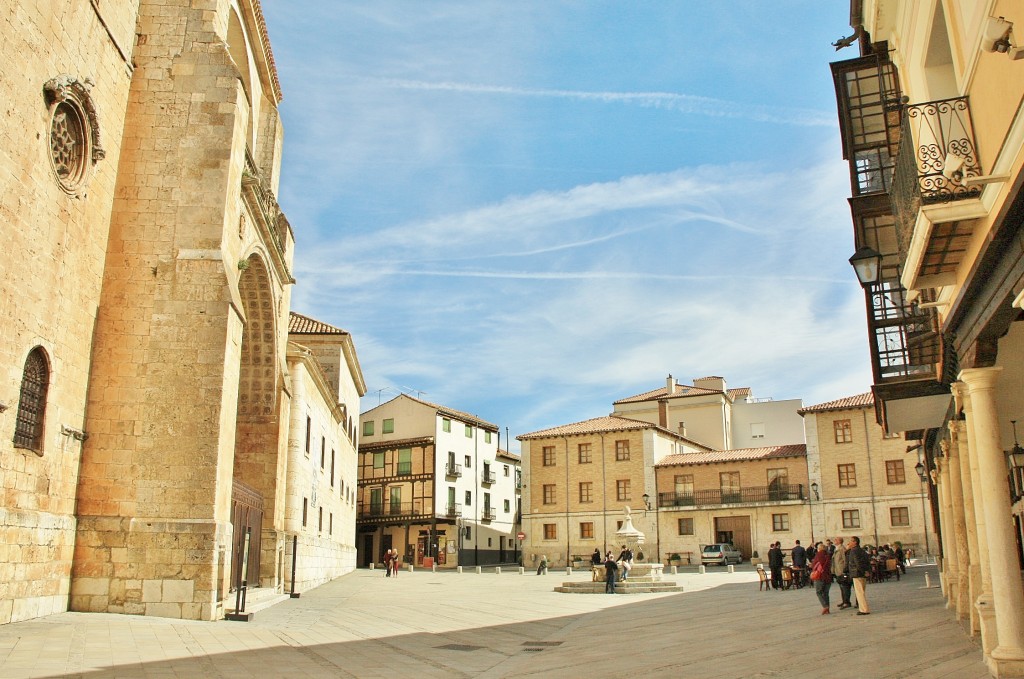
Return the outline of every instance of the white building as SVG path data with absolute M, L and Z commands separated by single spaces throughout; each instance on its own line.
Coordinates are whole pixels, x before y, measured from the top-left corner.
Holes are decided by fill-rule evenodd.
M 519 464 L 517 457 L 499 448 L 499 427 L 468 413 L 437 405 L 403 394 L 361 415 L 358 517 L 360 566 L 380 562 L 386 549 L 397 548 L 404 561 L 443 566 L 514 563 L 518 558 L 517 531 Z
M 354 570 L 356 562 L 355 522 L 357 489 L 357 462 L 355 417 L 366 389 L 351 336 L 345 331 L 293 312 L 290 317 L 287 359 L 291 400 L 284 525 L 288 536 L 283 565 L 288 587 L 300 592 Z M 294 584 L 291 577 L 293 563 L 295 567 Z
M 717 450 L 760 448 L 804 443 L 803 418 L 798 414 L 803 402 L 799 399 L 777 401 L 765 398 L 755 398 L 750 387 L 728 388 L 724 378 L 716 376 L 693 379 L 693 386 L 681 385 L 669 374 L 664 387 L 619 400 L 614 403 L 614 415 L 645 421 L 675 431 L 681 435 Z

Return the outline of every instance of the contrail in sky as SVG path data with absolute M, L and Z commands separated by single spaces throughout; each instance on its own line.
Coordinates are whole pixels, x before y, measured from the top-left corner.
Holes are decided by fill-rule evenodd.
M 742 104 L 707 97 L 667 92 L 602 92 L 499 86 L 452 82 L 433 82 L 402 79 L 368 78 L 373 82 L 397 89 L 534 97 L 569 99 L 610 103 L 623 103 L 703 115 L 733 118 L 745 118 L 761 122 L 788 124 L 803 126 L 836 126 L 835 115 L 807 109 L 790 109 Z

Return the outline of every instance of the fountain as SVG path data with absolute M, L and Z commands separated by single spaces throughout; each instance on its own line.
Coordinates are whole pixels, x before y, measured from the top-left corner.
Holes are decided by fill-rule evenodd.
M 634 559 L 627 579 L 616 584 L 616 593 L 680 592 L 684 589 L 673 581 L 663 580 L 663 564 L 646 561 L 641 562 L 637 555 L 642 554 L 642 547 L 645 541 L 644 533 L 635 528 L 632 522 L 630 507 L 625 506 L 622 526 L 615 533 L 616 542 L 608 547 L 616 556 L 624 545 L 634 553 Z M 561 586 L 555 587 L 555 591 L 566 593 L 604 593 L 606 571 L 603 565 L 593 566 L 591 580 L 563 582 Z

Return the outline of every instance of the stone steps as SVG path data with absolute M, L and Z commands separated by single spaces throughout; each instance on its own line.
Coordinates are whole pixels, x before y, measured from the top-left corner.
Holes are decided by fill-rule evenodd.
M 632 577 L 623 582 L 616 582 L 616 594 L 654 593 L 681 592 L 685 589 L 673 581 L 641 577 L 636 579 Z M 605 581 L 576 581 L 564 582 L 559 586 L 555 587 L 554 591 L 564 593 L 582 593 L 589 594 L 605 592 Z

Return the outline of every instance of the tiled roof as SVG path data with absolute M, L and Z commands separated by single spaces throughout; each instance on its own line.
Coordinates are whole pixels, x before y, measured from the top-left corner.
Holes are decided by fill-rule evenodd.
M 684 385 L 677 385 L 674 393 L 668 394 L 667 387 L 662 387 L 658 389 L 615 401 L 613 405 L 625 403 L 648 401 L 649 400 L 657 400 L 668 397 L 674 398 L 681 397 L 721 394 L 723 392 L 714 390 Z
M 551 428 L 521 435 L 516 437 L 519 440 L 539 439 L 567 435 L 580 435 L 610 432 L 655 429 L 699 448 L 708 449 L 705 445 L 682 436 L 665 428 L 643 421 L 613 415 L 609 415 Z
M 521 459 L 520 455 L 503 449 L 498 449 L 496 452 L 496 457 L 505 458 L 517 462 L 519 462 Z
M 711 451 L 696 453 L 689 453 L 670 455 L 666 457 L 655 466 L 659 467 L 666 466 L 692 464 L 710 464 L 714 463 L 798 457 L 806 457 L 806 444 L 792 444 L 788 445 L 741 449 Z
M 802 414 L 810 412 L 823 412 L 868 407 L 874 406 L 874 400 L 872 392 L 867 392 L 856 396 L 848 397 L 807 407 L 799 410 L 797 413 Z
M 430 436 L 419 437 L 400 439 L 395 439 L 365 443 L 360 443 L 359 446 L 360 451 L 365 451 L 375 449 L 385 449 L 407 447 L 419 445 L 428 445 L 434 443 L 434 437 Z
M 473 424 L 496 431 L 498 430 L 497 425 L 486 421 L 472 414 L 429 402 L 410 396 L 407 394 L 403 394 L 399 397 L 404 397 L 421 404 L 436 409 L 439 414 L 446 415 L 469 424 Z
M 343 330 L 314 319 L 295 312 L 290 312 L 289 321 L 289 333 L 296 334 L 314 334 L 323 335 L 327 334 L 342 335 L 350 334 Z

